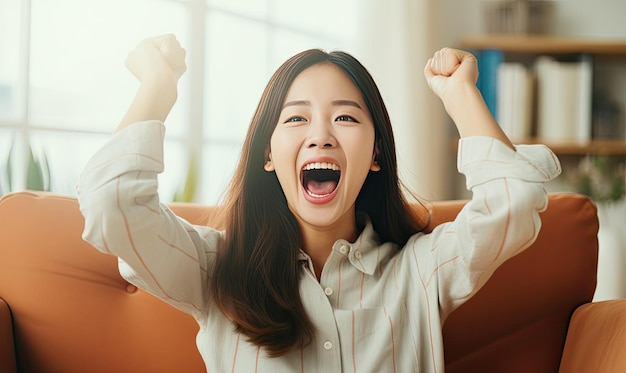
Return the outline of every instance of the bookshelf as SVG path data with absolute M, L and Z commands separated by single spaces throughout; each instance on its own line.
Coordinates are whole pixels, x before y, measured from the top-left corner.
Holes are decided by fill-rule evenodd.
M 470 49 L 489 49 L 494 48 L 502 50 L 506 52 L 536 54 L 559 54 L 588 53 L 601 58 L 626 58 L 626 40 L 571 38 L 563 37 L 543 36 L 492 35 L 494 36 L 476 36 L 463 38 L 460 43 L 462 47 Z
M 537 143 L 541 143 L 546 145 L 557 154 L 564 155 L 585 155 L 590 154 L 601 155 L 626 156 L 626 142 L 619 140 L 593 140 L 583 144 L 572 142 L 565 142 L 553 143 L 542 141 L 536 138 L 525 139 L 519 142 L 522 143 L 530 144 Z
M 522 61 L 530 66 L 536 58 L 543 55 L 558 56 L 580 56 L 584 55 L 591 56 L 593 63 L 593 90 L 591 94 L 595 94 L 599 84 L 607 85 L 616 84 L 609 74 L 617 68 L 622 69 L 622 75 L 626 77 L 626 40 L 578 38 L 549 36 L 509 35 L 487 35 L 483 36 L 471 36 L 460 39 L 460 48 L 475 51 L 499 50 L 504 56 L 504 60 Z M 536 101 L 533 105 L 532 125 L 533 130 L 530 138 L 514 139 L 519 143 L 544 143 L 559 155 L 580 156 L 592 154 L 626 157 L 626 138 L 623 133 L 617 138 L 610 138 L 597 139 L 593 137 L 583 141 L 554 141 L 538 137 L 536 108 Z M 610 89 L 611 98 L 619 102 L 620 117 L 617 125 L 626 127 L 626 107 L 626 92 L 623 88 Z M 613 70 L 603 68 L 604 64 L 613 65 Z M 591 116 L 588 123 L 591 128 Z M 603 79 L 596 79 L 600 74 Z

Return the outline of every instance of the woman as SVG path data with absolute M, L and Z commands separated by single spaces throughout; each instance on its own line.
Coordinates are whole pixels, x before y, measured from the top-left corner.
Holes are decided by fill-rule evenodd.
M 177 97 L 176 83 L 185 70 L 184 52 L 172 34 L 145 40 L 130 54 L 126 65 L 142 83 L 116 134 L 89 162 L 79 180 L 78 196 L 85 223 L 84 239 L 100 250 L 119 256 L 122 276 L 196 318 L 200 327 L 196 343 L 209 371 L 274 372 L 310 371 L 315 372 L 361 371 L 384 372 L 443 371 L 442 323 L 449 314 L 478 290 L 499 265 L 534 242 L 540 227 L 539 213 L 547 207 L 547 195 L 542 185 L 560 173 L 557 157 L 544 146 L 513 146 L 489 113 L 475 85 L 477 77 L 476 59 L 466 52 L 446 48 L 436 53 L 423 70 L 430 87 L 440 98 L 460 132 L 459 166 L 474 197 L 453 222 L 442 225 L 427 235 L 421 232 L 426 222 L 422 215 L 413 214 L 399 187 L 392 129 L 382 98 L 368 71 L 356 60 L 344 52 L 305 51 L 286 61 L 270 79 L 251 123 L 225 205 L 224 230 L 188 224 L 159 202 L 157 176 L 163 167 L 163 123 Z

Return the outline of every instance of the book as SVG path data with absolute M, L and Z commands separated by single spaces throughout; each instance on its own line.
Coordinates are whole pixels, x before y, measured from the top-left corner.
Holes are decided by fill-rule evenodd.
M 525 65 L 521 63 L 511 62 L 504 62 L 498 67 L 497 88 L 497 114 L 496 119 L 508 137 L 515 141 L 527 139 L 531 136 L 533 113 L 533 96 L 534 82 L 533 75 Z
M 535 64 L 535 68 L 537 79 L 537 136 L 542 140 L 554 142 L 568 142 L 585 143 L 589 141 L 591 137 L 592 72 L 592 62 L 590 56 L 583 56 L 579 61 L 559 61 L 552 57 L 539 56 Z
M 479 77 L 478 76 L 477 86 L 480 91 L 487 106 L 493 116 L 497 117 L 497 75 L 498 68 L 504 61 L 504 53 L 498 49 L 485 49 L 474 53 L 478 61 L 478 65 Z

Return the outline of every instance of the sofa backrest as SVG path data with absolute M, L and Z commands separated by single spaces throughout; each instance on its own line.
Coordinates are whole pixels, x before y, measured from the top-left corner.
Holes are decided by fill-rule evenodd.
M 4 196 L 0 201 L 0 297 L 10 307 L 17 371 L 62 372 L 204 372 L 204 366 L 195 347 L 196 323 L 192 318 L 133 286 L 119 276 L 115 257 L 98 252 L 81 239 L 83 221 L 75 198 L 42 192 L 21 192 Z M 542 214 L 543 227 L 536 244 L 503 265 L 477 295 L 452 314 L 443 325 L 447 372 L 557 372 L 570 315 L 578 306 L 591 300 L 595 288 L 598 226 L 595 206 L 587 197 L 571 194 L 552 194 L 548 211 Z M 205 223 L 217 217 L 215 209 L 195 204 L 172 204 L 173 211 L 193 223 Z M 433 202 L 431 226 L 453 219 L 465 201 Z M 2 324 L 3 312 L 0 306 L 0 331 L 7 326 Z

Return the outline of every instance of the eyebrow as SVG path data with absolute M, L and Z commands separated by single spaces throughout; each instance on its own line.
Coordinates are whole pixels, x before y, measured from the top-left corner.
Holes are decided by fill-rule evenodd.
M 361 106 L 356 102 L 351 100 L 335 100 L 330 103 L 334 106 L 352 106 L 362 110 Z M 293 101 L 290 101 L 284 104 L 283 109 L 289 106 L 310 106 L 311 102 L 307 100 L 297 100 Z

